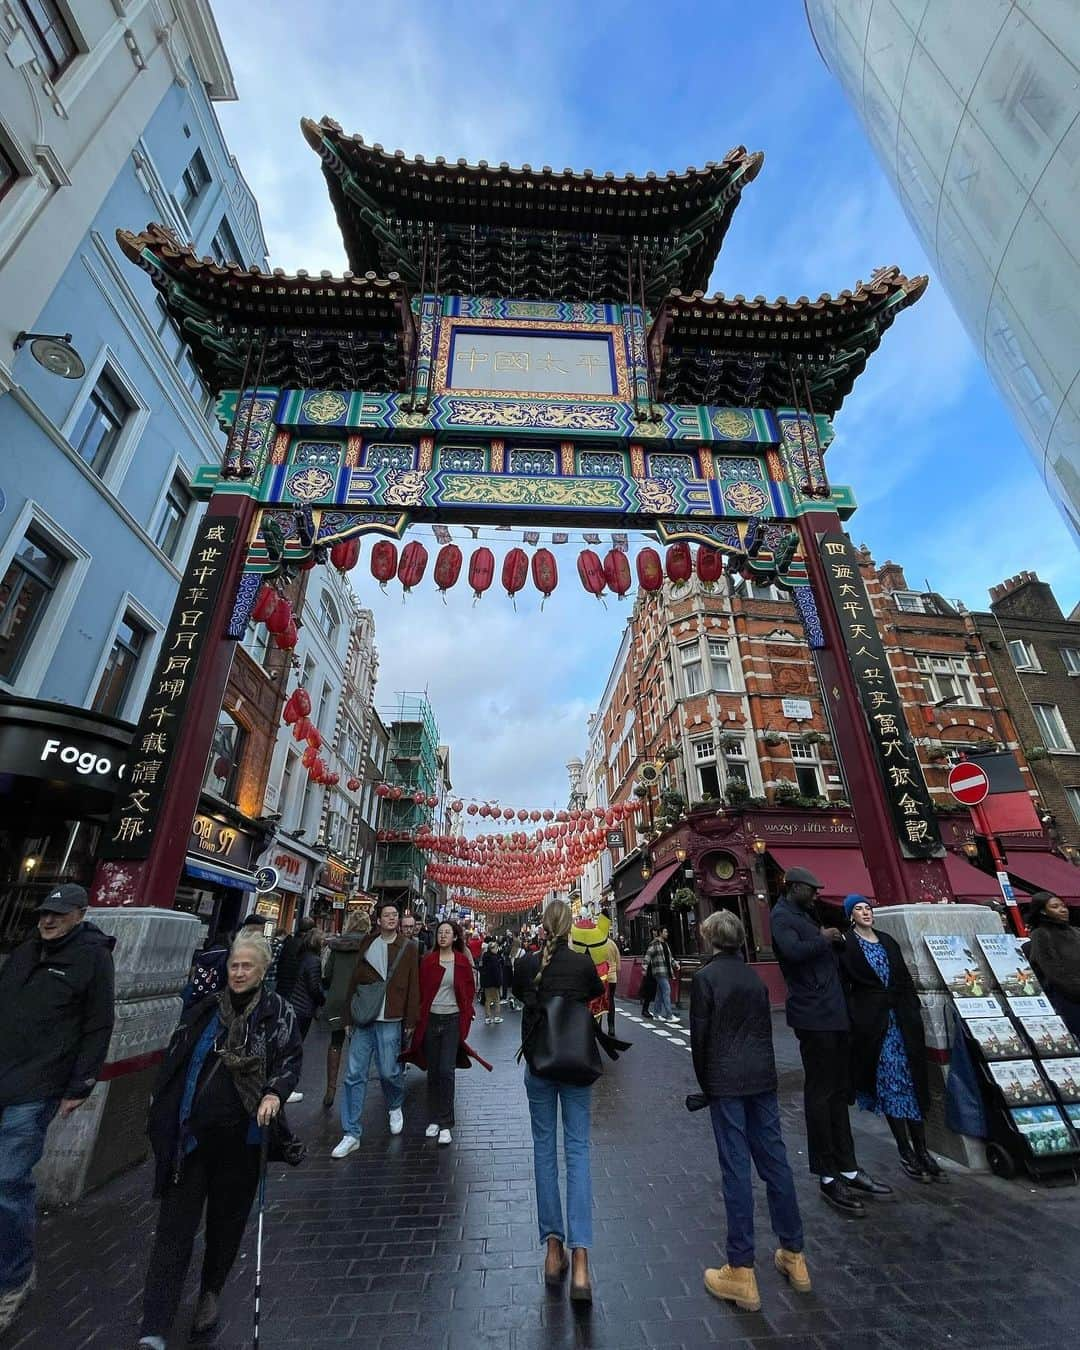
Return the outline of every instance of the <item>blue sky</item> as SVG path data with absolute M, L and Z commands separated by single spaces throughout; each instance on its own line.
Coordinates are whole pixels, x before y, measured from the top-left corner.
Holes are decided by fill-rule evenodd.
M 794 298 L 850 288 L 880 265 L 896 263 L 910 275 L 931 271 L 927 296 L 897 320 L 836 420 L 837 438 L 828 458 L 831 478 L 853 485 L 860 508 L 848 527 L 876 556 L 904 563 L 909 580 L 981 608 L 989 586 L 1026 567 L 1052 583 L 1066 611 L 1080 599 L 1080 573 L 1073 544 L 835 81 L 817 56 L 800 0 L 681 2 L 420 3 L 218 0 L 217 16 L 237 80 L 240 102 L 218 107 L 230 143 L 259 200 L 274 266 L 342 271 L 346 263 L 316 157 L 299 135 L 299 117 L 330 114 L 349 131 L 412 154 L 639 173 L 698 166 L 739 144 L 765 152 L 765 168 L 743 194 L 710 289 Z M 357 574 L 360 597 L 376 609 L 382 698 L 401 687 L 429 687 L 446 738 L 453 742 L 458 789 L 530 807 L 565 796 L 564 760 L 584 749 L 584 719 L 602 690 L 626 614 L 613 603 L 606 612 L 578 592 L 573 550 L 560 553 L 562 585 L 544 610 L 520 596 L 517 613 L 496 589 L 476 608 L 461 594 L 444 608 L 427 583 L 405 604 L 372 594 L 364 560 Z

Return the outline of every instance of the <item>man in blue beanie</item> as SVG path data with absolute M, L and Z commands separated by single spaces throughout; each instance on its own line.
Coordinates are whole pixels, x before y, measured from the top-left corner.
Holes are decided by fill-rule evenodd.
M 835 951 L 842 936 L 836 927 L 823 927 L 815 912 L 815 900 L 823 885 L 810 870 L 796 866 L 785 873 L 784 890 L 771 915 L 772 940 L 787 987 L 786 1018 L 798 1038 L 804 1070 L 804 1105 L 810 1171 L 819 1176 L 821 1197 L 835 1209 L 852 1217 L 866 1216 L 861 1196 L 891 1196 L 891 1188 L 875 1181 L 856 1162 L 848 1112 L 850 1092 L 850 1024 Z

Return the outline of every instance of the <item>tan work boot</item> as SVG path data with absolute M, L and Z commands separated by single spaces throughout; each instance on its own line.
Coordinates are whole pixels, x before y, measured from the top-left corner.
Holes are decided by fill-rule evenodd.
M 801 1293 L 810 1292 L 812 1285 L 805 1258 L 802 1252 L 795 1252 L 779 1247 L 775 1254 L 775 1265 L 777 1270 L 785 1276 L 794 1290 Z
M 704 1281 L 706 1289 L 717 1298 L 732 1301 L 741 1309 L 747 1311 L 760 1311 L 761 1301 L 753 1267 L 733 1267 L 725 1264 L 721 1269 L 706 1269 L 704 1273 Z

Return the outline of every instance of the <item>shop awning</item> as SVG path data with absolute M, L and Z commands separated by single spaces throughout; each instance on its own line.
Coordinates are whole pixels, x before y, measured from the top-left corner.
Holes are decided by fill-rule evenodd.
M 679 862 L 675 861 L 663 866 L 655 872 L 635 898 L 628 904 L 623 916 L 628 919 L 633 917 L 648 905 L 652 903 L 662 887 L 668 881 L 679 866 Z
M 1002 900 L 1002 895 L 996 878 L 987 874 L 953 853 L 946 853 L 944 864 L 950 886 L 957 900 L 968 900 L 981 903 L 991 900 Z
M 189 856 L 185 861 L 185 870 L 188 875 L 207 882 L 240 890 L 251 891 L 256 890 L 256 880 L 252 873 L 228 867 L 223 864 L 210 865 L 203 859 L 193 859 Z
M 823 884 L 821 899 L 840 901 L 849 894 L 861 894 L 873 899 L 872 884 L 860 852 L 856 849 L 818 848 L 795 849 L 769 846 L 768 853 L 783 871 L 796 867 L 808 868 Z
M 1023 885 L 1051 892 L 1072 905 L 1080 905 L 1080 869 L 1064 860 L 1046 852 L 1026 852 L 1019 850 L 1012 850 L 1008 865 L 1008 871 L 1012 877 Z

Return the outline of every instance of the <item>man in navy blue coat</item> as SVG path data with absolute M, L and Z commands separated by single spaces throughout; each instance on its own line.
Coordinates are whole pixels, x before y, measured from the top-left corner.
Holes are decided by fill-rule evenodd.
M 773 945 L 788 988 L 786 1016 L 798 1039 L 804 1070 L 804 1103 L 810 1171 L 819 1177 L 822 1197 L 836 1209 L 853 1217 L 865 1217 L 861 1195 L 881 1196 L 892 1194 L 891 1188 L 876 1181 L 857 1165 L 848 1112 L 850 1096 L 850 1024 L 835 951 L 841 936 L 837 928 L 822 926 L 813 908 L 822 884 L 810 870 L 796 866 L 786 871 L 783 894 L 772 911 L 771 924 Z

